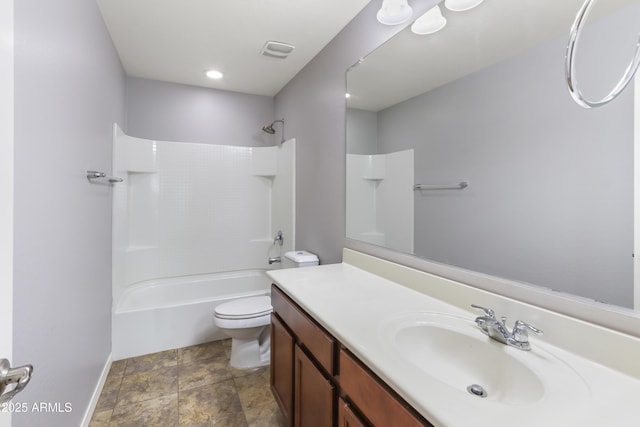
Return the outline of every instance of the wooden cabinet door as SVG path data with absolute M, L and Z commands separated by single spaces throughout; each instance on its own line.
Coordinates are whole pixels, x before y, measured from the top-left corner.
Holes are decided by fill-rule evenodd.
M 329 380 L 327 380 L 314 364 L 298 346 L 295 346 L 295 406 L 294 415 L 296 427 L 332 427 L 334 416 L 334 387 Z
M 287 421 L 287 425 L 291 426 L 293 421 L 294 375 L 294 338 L 289 332 L 276 315 L 271 314 L 271 347 L 270 384 L 273 395 Z
M 366 425 L 352 410 L 350 405 L 341 398 L 340 397 L 338 404 L 338 427 L 366 427 Z

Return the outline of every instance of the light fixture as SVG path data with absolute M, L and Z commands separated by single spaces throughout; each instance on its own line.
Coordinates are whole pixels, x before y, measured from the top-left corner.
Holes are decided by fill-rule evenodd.
M 419 35 L 425 35 L 434 33 L 442 29 L 446 25 L 447 21 L 443 16 L 439 6 L 436 5 L 421 16 L 412 24 L 411 29 L 412 32 Z
M 213 79 L 220 79 L 224 76 L 223 73 L 217 70 L 207 70 L 205 74 L 208 78 Z
M 379 22 L 385 25 L 397 25 L 405 22 L 412 16 L 412 9 L 408 4 L 408 0 L 383 0 L 381 8 L 377 13 L 377 18 Z
M 457 12 L 469 10 L 476 7 L 481 4 L 485 0 L 444 0 L 444 4 L 447 9 Z
M 345 98 L 348 99 L 352 96 L 351 95 L 350 93 L 345 93 Z

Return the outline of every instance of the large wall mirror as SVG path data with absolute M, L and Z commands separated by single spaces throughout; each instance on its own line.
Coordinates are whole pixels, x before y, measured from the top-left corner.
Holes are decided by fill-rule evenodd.
M 627 308 L 638 308 L 640 290 L 634 291 L 634 231 L 637 220 L 634 215 L 634 143 L 640 133 L 634 82 L 612 103 L 597 109 L 583 109 L 570 98 L 564 72 L 564 60 L 570 28 L 583 0 L 485 0 L 478 8 L 463 12 L 452 12 L 441 7 L 448 24 L 436 34 L 416 35 L 409 26 L 347 71 L 347 237 L 452 266 Z M 590 98 L 600 98 L 608 93 L 622 76 L 634 53 L 640 30 L 640 0 L 603 0 L 596 3 L 577 47 L 577 75 L 583 92 Z

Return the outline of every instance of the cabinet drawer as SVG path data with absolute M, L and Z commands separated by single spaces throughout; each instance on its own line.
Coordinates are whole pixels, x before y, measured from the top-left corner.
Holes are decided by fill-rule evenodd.
M 276 286 L 272 286 L 271 301 L 274 310 L 292 331 L 302 345 L 307 348 L 317 361 L 330 375 L 334 375 L 334 352 L 335 340 L 312 320 L 292 301 L 280 290 Z
M 381 427 L 392 426 L 417 427 L 432 426 L 408 409 L 406 405 L 395 396 L 371 373 L 353 357 L 343 349 L 341 349 L 339 359 L 339 382 L 342 390 L 354 404 L 369 420 L 374 426 Z

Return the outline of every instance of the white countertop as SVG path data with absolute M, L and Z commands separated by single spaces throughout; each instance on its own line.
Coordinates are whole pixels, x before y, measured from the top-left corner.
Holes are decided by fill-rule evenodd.
M 553 391 L 547 392 L 534 402 L 511 402 L 507 404 L 491 394 L 484 400 L 435 379 L 399 354 L 393 343 L 382 333 L 388 320 L 416 313 L 442 313 L 473 322 L 478 313 L 462 309 L 350 265 L 344 263 L 295 269 L 272 270 L 267 273 L 278 286 L 428 420 L 437 427 L 500 426 L 508 427 L 543 426 L 575 427 L 596 426 L 636 427 L 640 425 L 640 379 L 613 369 L 545 342 L 544 338 L 531 337 L 532 350 L 527 352 L 507 347 L 477 333 L 487 340 L 487 345 L 499 345 L 525 365 L 544 370 L 544 359 L 553 359 L 568 372 L 566 379 L 553 375 L 552 381 L 566 381 L 566 391 L 575 385 L 575 393 Z

